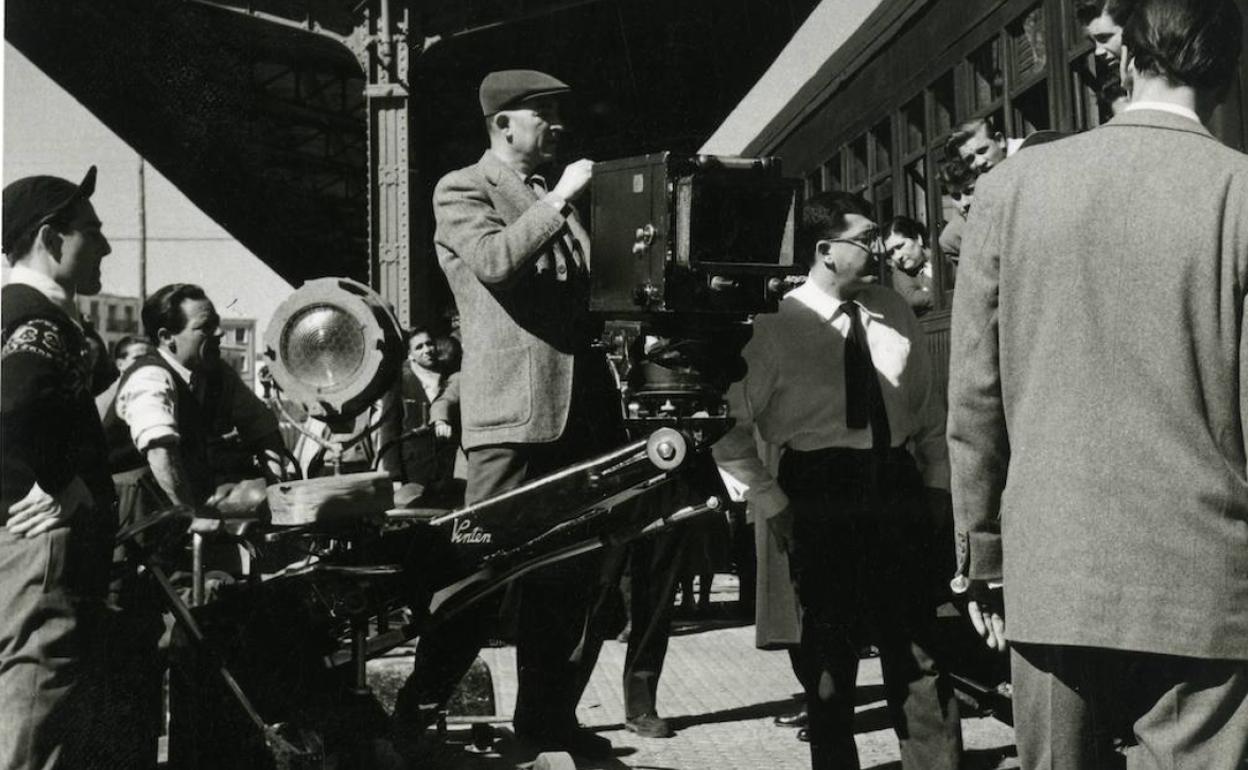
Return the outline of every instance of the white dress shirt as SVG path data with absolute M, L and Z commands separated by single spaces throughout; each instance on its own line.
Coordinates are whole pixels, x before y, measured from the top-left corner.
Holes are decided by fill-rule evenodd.
M 1143 110 L 1154 110 L 1161 111 L 1187 118 L 1197 123 L 1201 123 L 1199 116 L 1192 110 L 1184 106 L 1168 102 L 1154 101 L 1144 101 L 1132 102 L 1125 108 L 1124 112 Z
M 442 375 L 438 372 L 427 369 L 417 364 L 409 363 L 409 368 L 418 379 L 426 396 L 428 403 L 431 404 L 435 401 L 442 391 Z
M 167 369 L 149 364 L 133 371 L 117 394 L 116 409 L 118 417 L 128 424 L 134 445 L 143 453 L 158 439 L 175 444 L 180 438 L 176 411 L 177 395 L 176 383 Z M 224 412 L 223 419 L 238 431 L 240 439 L 245 443 L 253 442 L 279 429 L 275 415 L 240 379 L 237 373 L 225 362 L 216 362 L 222 369 L 222 388 L 219 397 Z M 157 351 L 180 379 L 194 390 L 198 376 L 181 364 L 162 347 Z
M 749 368 L 746 378 L 730 387 L 727 399 L 736 426 L 714 446 L 714 457 L 725 470 L 748 487 L 746 497 L 760 518 L 769 518 L 786 508 L 789 501 L 755 450 L 754 428 L 764 441 L 790 450 L 812 451 L 829 448 L 871 449 L 871 428 L 853 429 L 846 426 L 844 380 L 844 349 L 852 320 L 840 308 L 842 303 L 809 281 L 784 298 L 777 314 L 757 317 L 753 336 L 742 352 Z M 926 485 L 948 489 L 949 468 L 945 434 L 945 408 L 920 324 L 902 297 L 890 289 L 870 285 L 855 299 L 879 380 L 894 447 L 911 444 Z

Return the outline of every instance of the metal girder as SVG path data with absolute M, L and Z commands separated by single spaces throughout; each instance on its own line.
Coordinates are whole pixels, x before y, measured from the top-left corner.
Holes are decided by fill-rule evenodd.
M 417 268 L 423 280 L 414 280 L 413 255 L 426 248 L 428 225 L 422 207 L 414 206 L 415 191 L 421 189 L 412 147 L 415 122 L 412 107 L 411 71 L 413 63 L 414 17 L 408 7 L 396 8 L 392 0 L 371 0 L 365 10 L 365 30 L 370 44 L 359 48 L 368 81 L 365 89 L 368 117 L 369 159 L 370 282 L 393 307 L 402 325 L 431 321 L 430 282 L 426 274 L 432 266 L 428 260 Z

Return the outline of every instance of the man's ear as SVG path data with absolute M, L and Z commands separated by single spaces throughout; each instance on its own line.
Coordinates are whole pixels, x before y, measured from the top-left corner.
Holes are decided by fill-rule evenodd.
M 820 241 L 816 243 L 815 252 L 816 259 L 833 272 L 838 271 L 834 261 L 830 259 L 832 245 L 826 241 Z
M 1130 98 L 1135 75 L 1137 71 L 1134 62 L 1134 57 L 1128 46 L 1124 43 L 1122 46 L 1119 61 L 1119 74 L 1121 83 L 1123 88 Z
M 157 339 L 158 345 L 163 345 L 169 348 L 170 352 L 176 352 L 176 342 L 173 338 L 174 335 L 166 328 L 162 327 L 157 330 Z
M 499 133 L 506 134 L 510 126 L 510 116 L 504 112 L 498 112 L 491 119 L 495 128 Z
M 44 248 L 49 253 L 59 262 L 61 255 L 62 235 L 53 227 L 49 224 L 45 224 L 40 226 L 39 230 L 36 235 L 36 239 Z

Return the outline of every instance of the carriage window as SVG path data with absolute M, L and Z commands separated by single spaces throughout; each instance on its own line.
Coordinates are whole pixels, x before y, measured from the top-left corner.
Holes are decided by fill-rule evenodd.
M 841 153 L 838 152 L 823 164 L 823 189 L 831 191 L 839 191 L 845 188 L 841 159 Z
M 907 155 L 924 149 L 925 127 L 925 117 L 924 100 L 921 94 L 903 107 L 901 113 L 901 130 L 902 152 Z
M 852 142 L 849 147 L 849 186 L 855 188 L 866 182 L 868 174 L 868 156 L 867 137 L 864 135 Z
M 1073 51 L 1082 47 L 1086 40 L 1084 28 L 1076 16 L 1075 9 L 1079 0 L 1063 0 L 1063 12 L 1067 34 L 1067 39 L 1070 43 L 1069 50 Z
M 822 182 L 822 174 L 817 168 L 815 171 L 805 177 L 805 183 L 806 197 L 809 198 L 823 191 Z
M 874 187 L 874 200 L 876 216 L 876 221 L 882 223 L 892 219 L 896 212 L 893 197 L 893 187 L 891 178 L 876 183 Z
M 874 154 L 874 163 L 872 167 L 873 175 L 888 171 L 891 167 L 892 145 L 890 121 L 886 119 L 875 126 L 870 133 Z
M 1044 8 L 1040 6 L 1034 8 L 1007 28 L 1010 40 L 1014 80 L 1016 84 L 1044 74 L 1047 58 Z
M 927 176 L 925 170 L 925 159 L 921 157 L 918 160 L 906 166 L 904 173 L 903 193 L 905 200 L 904 204 L 906 213 L 913 218 L 926 224 L 928 220 L 927 201 Z
M 930 91 L 932 95 L 933 107 L 933 123 L 931 129 L 931 134 L 938 135 L 948 133 L 954 124 L 957 117 L 954 77 L 954 72 L 948 72 L 932 84 Z
M 1005 84 L 1000 37 L 995 37 L 986 44 L 974 52 L 969 58 L 971 78 L 969 94 L 971 111 L 977 112 L 1003 98 Z
M 1046 81 L 1041 81 L 1023 93 L 1012 100 L 1013 124 L 1015 135 L 1023 137 L 1037 130 L 1050 128 L 1050 117 L 1048 91 Z

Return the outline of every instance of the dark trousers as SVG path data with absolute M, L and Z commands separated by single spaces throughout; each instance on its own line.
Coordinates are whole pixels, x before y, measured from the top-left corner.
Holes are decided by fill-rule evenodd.
M 780 463 L 779 484 L 790 498 L 794 519 L 794 551 L 791 565 L 804 615 L 800 654 L 807 699 L 812 760 L 814 770 L 859 768 L 853 728 L 854 695 L 860 647 L 874 640 L 880 651 L 889 714 L 900 741 L 903 767 L 912 770 L 956 770 L 961 752 L 960 722 L 952 688 L 939 674 L 931 653 L 935 624 L 935 603 L 925 564 L 932 554 L 932 527 L 919 474 L 912 458 L 902 449 L 882 454 L 852 450 L 825 450 L 817 452 L 787 452 Z
M 97 641 L 104 603 L 66 582 L 71 530 L 63 527 L 30 539 L 14 535 L 0 526 L 0 769 L 11 770 L 95 767 L 94 755 L 109 739 L 90 727 L 91 696 L 99 667 Z M 102 590 L 106 575 L 98 575 L 98 585 Z
M 600 585 L 601 554 L 591 553 L 551 565 L 520 578 L 515 587 L 518 604 L 516 642 L 519 681 L 514 722 L 518 732 L 553 733 L 576 727 L 575 710 L 601 650 L 602 635 L 590 632 L 589 615 Z M 562 436 L 554 442 L 477 447 L 468 451 L 467 504 L 471 504 L 516 488 L 527 481 L 618 446 L 623 440 L 617 395 L 610 387 L 604 360 L 588 357 L 577 359 L 568 421 Z M 399 693 L 394 721 L 400 733 L 425 726 L 436 710 L 444 705 L 482 647 L 497 619 L 500 599 L 496 597 L 477 604 L 422 636 L 417 645 L 412 674 Z
M 636 541 L 629 545 L 629 570 L 621 589 L 628 591 L 627 602 L 630 631 L 624 659 L 623 686 L 626 718 L 631 719 L 648 714 L 657 714 L 657 688 L 664 664 L 670 636 L 675 594 L 691 529 L 681 526 L 653 537 Z
M 1016 738 L 1022 770 L 1099 770 L 1124 766 L 1130 770 L 1233 770 L 1248 766 L 1248 661 L 1208 660 L 1096 648 L 1015 643 L 1011 653 Z M 1125 758 L 1112 747 L 1115 736 L 1126 741 Z
M 617 616 L 618 599 L 622 597 L 630 631 L 624 659 L 623 688 L 626 718 L 631 719 L 650 714 L 657 714 L 657 690 L 667 651 L 674 611 L 673 601 L 681 575 L 692 528 L 686 524 L 617 547 L 606 555 L 602 591 L 594 613 L 600 636 L 608 635 L 611 619 Z M 684 504 L 682 487 L 668 485 L 630 504 L 661 507 L 663 515 L 670 513 Z

